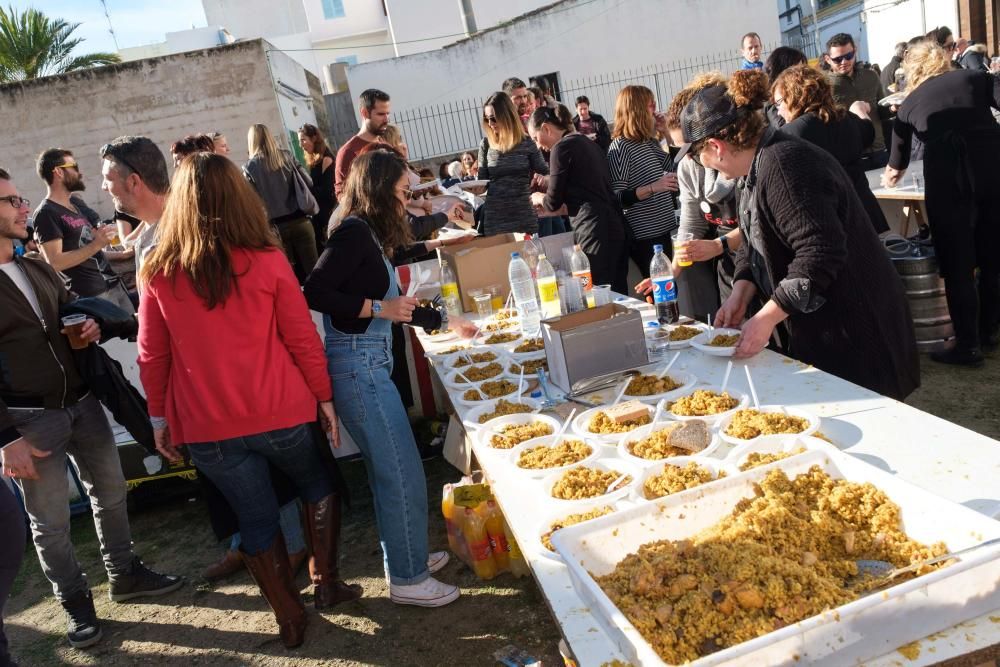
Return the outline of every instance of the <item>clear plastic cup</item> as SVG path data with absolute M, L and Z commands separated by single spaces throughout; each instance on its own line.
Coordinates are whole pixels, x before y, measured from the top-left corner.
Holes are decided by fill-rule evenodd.
M 603 285 L 594 285 L 592 291 L 594 302 L 594 307 L 597 307 L 611 303 L 611 288 L 610 284 L 605 284 Z
M 81 333 L 86 320 L 86 316 L 82 314 L 75 314 L 62 317 L 61 322 L 68 338 L 72 349 L 85 349 L 90 343 L 82 337 Z
M 478 317 L 482 319 L 490 317 L 493 313 L 492 296 L 489 292 L 485 292 L 473 296 L 474 305 L 474 309 Z
M 677 258 L 680 247 L 685 243 L 693 240 L 693 233 L 688 232 L 680 233 L 680 232 L 671 236 L 673 245 L 674 255 Z M 689 260 L 682 261 L 678 261 L 678 265 L 682 267 L 687 267 L 692 266 L 693 262 Z

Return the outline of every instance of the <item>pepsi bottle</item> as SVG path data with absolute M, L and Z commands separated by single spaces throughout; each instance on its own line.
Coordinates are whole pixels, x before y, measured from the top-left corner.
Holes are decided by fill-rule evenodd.
M 651 262 L 650 271 L 650 278 L 652 283 L 654 300 L 658 321 L 662 324 L 673 324 L 678 322 L 680 316 L 677 298 L 677 290 L 676 283 L 672 274 L 672 267 L 670 259 L 663 251 L 663 246 L 658 244 L 654 246 L 654 255 Z

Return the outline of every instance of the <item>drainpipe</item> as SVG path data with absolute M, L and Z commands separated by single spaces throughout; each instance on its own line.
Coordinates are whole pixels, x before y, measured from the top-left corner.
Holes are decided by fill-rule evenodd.
M 478 31 L 475 19 L 474 10 L 472 4 L 472 0 L 458 0 L 460 14 L 466 37 L 470 37 Z
M 820 33 L 817 14 L 817 4 L 816 0 L 810 0 L 812 12 L 815 37 L 815 41 L 817 56 L 822 62 L 822 47 L 820 43 Z

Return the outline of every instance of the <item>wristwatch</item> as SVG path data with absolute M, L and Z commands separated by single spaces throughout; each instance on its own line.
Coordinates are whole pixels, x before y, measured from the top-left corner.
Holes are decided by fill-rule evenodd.
M 371 303 L 371 315 L 373 319 L 378 318 L 382 311 L 383 306 L 381 301 L 373 299 Z
M 719 236 L 719 238 L 722 248 L 724 254 L 729 254 L 730 250 L 728 242 L 726 235 Z

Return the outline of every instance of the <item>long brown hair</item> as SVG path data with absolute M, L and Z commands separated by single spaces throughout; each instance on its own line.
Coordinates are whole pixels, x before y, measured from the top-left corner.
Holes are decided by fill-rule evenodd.
M 485 111 L 483 115 L 481 124 L 486 137 L 490 139 L 490 145 L 502 153 L 511 150 L 521 143 L 527 135 L 516 108 L 508 95 L 503 92 L 496 92 L 487 98 L 483 106 L 484 111 L 487 106 L 491 106 L 496 120 L 496 130 L 490 127 L 485 118 Z
M 235 165 L 224 156 L 208 152 L 199 152 L 183 160 L 177 167 L 158 227 L 158 244 L 143 263 L 140 275 L 141 284 L 147 285 L 158 273 L 172 279 L 180 270 L 188 275 L 196 293 L 210 309 L 225 302 L 234 288 L 238 276 L 234 269 L 232 255 L 235 249 L 263 250 L 277 247 L 277 241 L 268 223 L 268 217 L 262 202 Z
M 322 133 L 316 126 L 306 122 L 298 131 L 298 133 L 310 139 L 312 143 L 313 152 L 305 152 L 305 156 L 307 164 L 311 169 L 317 163 L 323 160 L 328 150 L 328 146 Z
M 249 158 L 259 157 L 270 171 L 278 171 L 285 167 L 290 167 L 287 162 L 270 130 L 264 124 L 253 124 L 248 131 L 248 138 Z
M 772 95 L 780 86 L 783 105 L 797 117 L 807 113 L 813 113 L 824 123 L 842 119 L 845 110 L 835 102 L 832 87 L 825 75 L 807 64 L 790 67 L 783 71 L 772 84 Z
M 655 138 L 655 119 L 649 109 L 650 104 L 655 102 L 655 98 L 651 90 L 645 86 L 635 85 L 629 85 L 621 90 L 616 98 L 613 138 L 622 137 L 629 140 L 639 142 Z
M 356 216 L 366 221 L 380 243 L 386 255 L 391 257 L 395 249 L 413 243 L 404 205 L 397 198 L 395 190 L 397 182 L 407 173 L 407 164 L 398 155 L 387 150 L 376 150 L 358 155 L 352 164 L 340 201 L 340 206 L 344 217 Z

